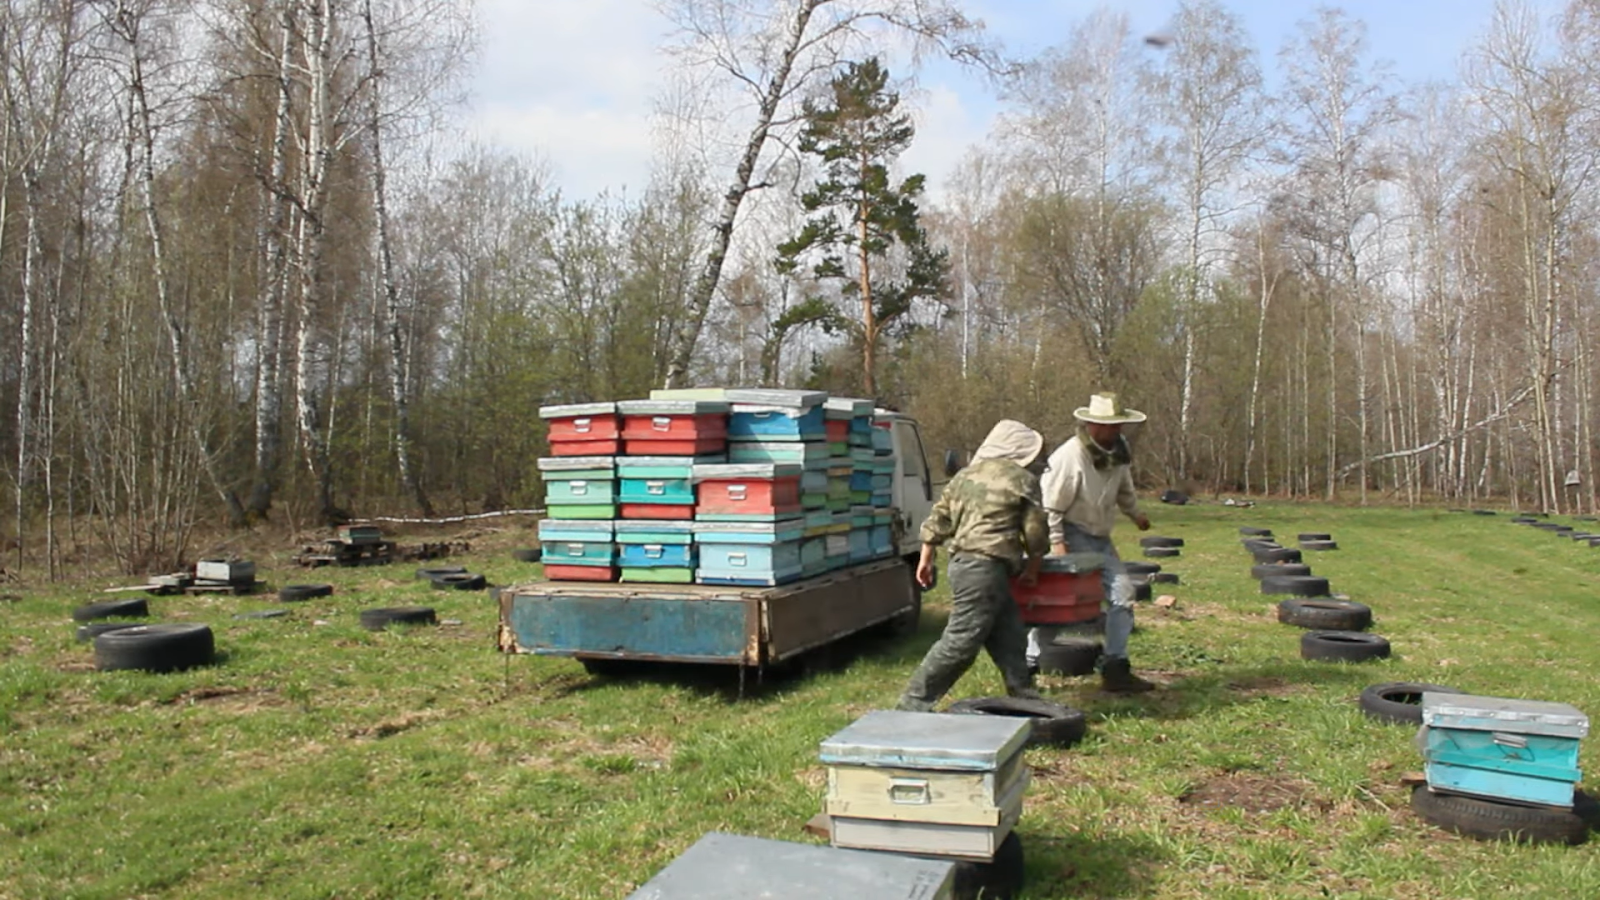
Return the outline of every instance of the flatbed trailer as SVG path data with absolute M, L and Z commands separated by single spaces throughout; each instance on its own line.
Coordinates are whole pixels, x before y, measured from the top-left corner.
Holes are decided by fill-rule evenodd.
M 588 669 L 603 661 L 653 661 L 735 665 L 758 670 L 881 624 L 895 631 L 914 631 L 922 605 L 908 566 L 902 558 L 889 558 L 848 567 L 778 587 L 564 582 L 542 581 L 505 588 L 500 593 L 499 647 L 503 652 L 568 657 L 584 662 Z

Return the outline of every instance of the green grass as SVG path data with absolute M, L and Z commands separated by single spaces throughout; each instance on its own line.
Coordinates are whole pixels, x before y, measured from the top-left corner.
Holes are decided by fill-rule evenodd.
M 593 680 L 573 661 L 503 656 L 494 650 L 496 612 L 485 593 L 439 592 L 410 579 L 412 566 L 303 572 L 258 555 L 272 582 L 333 580 L 339 591 L 274 620 L 233 620 L 234 612 L 275 605 L 271 596 L 150 598 L 159 619 L 210 622 L 225 660 L 215 667 L 179 674 L 95 673 L 67 615 L 112 580 L 47 589 L 7 586 L 21 598 L 0 607 L 0 898 L 175 897 L 623 897 L 710 829 L 804 841 L 801 825 L 820 808 L 824 779 L 816 744 L 867 710 L 890 706 L 944 620 L 943 591 L 935 593 L 914 640 L 869 644 L 855 659 L 762 686 L 740 701 L 728 672 L 672 670 Z M 1031 898 L 1475 898 L 1600 896 L 1600 849 L 1483 844 L 1439 832 L 1411 815 L 1400 775 L 1421 769 L 1410 730 L 1367 721 L 1353 701 L 1365 684 L 1394 680 L 1436 681 L 1480 693 L 1564 701 L 1600 714 L 1600 551 L 1490 516 L 1283 504 L 1242 510 L 1209 505 L 1154 509 L 1155 533 L 1186 537 L 1175 610 L 1141 606 L 1132 648 L 1136 669 L 1169 683 L 1160 693 L 1132 699 L 1101 696 L 1087 679 L 1046 679 L 1045 693 L 1091 713 L 1091 736 L 1077 748 L 1029 750 L 1035 776 L 1022 822 Z M 1275 623 L 1272 599 L 1259 594 L 1235 530 L 1241 525 L 1271 526 L 1288 543 L 1298 530 L 1332 531 L 1343 549 L 1307 558 L 1338 590 L 1372 606 L 1396 658 L 1372 665 L 1311 664 L 1298 660 L 1298 630 Z M 360 608 L 425 602 L 462 625 L 371 634 L 356 627 Z M 538 568 L 489 551 L 463 560 L 499 585 L 537 578 Z M 960 696 L 1000 692 L 998 674 L 985 658 L 956 688 Z M 1138 554 L 1132 529 L 1120 534 L 1125 555 Z M 1594 770 L 1597 751 L 1586 741 L 1583 768 Z

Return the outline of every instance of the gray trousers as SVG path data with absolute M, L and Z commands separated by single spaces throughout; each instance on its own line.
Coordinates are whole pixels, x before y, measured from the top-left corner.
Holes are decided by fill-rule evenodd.
M 1103 572 L 1107 602 L 1104 635 L 1104 656 L 1108 659 L 1125 659 L 1128 655 L 1128 643 L 1134 623 L 1134 586 L 1123 565 L 1110 538 L 1091 535 L 1067 523 L 1065 538 L 1071 552 L 1097 552 L 1105 555 L 1106 563 Z M 1029 665 L 1036 664 L 1041 646 L 1049 644 L 1063 628 L 1052 626 L 1037 626 L 1028 632 L 1026 658 Z
M 898 704 L 898 710 L 930 711 L 977 659 L 980 650 L 986 649 L 1003 676 L 1008 695 L 1032 689 L 1025 662 L 1026 630 L 1010 591 L 1009 572 L 1006 563 L 982 555 L 953 555 L 946 571 L 953 595 L 950 617 L 940 639 L 931 647 L 912 676 Z

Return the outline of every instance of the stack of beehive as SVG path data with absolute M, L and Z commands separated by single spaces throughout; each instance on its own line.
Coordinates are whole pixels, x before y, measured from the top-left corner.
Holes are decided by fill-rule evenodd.
M 1422 694 L 1423 723 L 1416 740 L 1424 758 L 1428 790 L 1472 796 L 1488 802 L 1572 808 L 1581 772 L 1578 767 L 1580 740 L 1588 734 L 1588 717 L 1568 704 L 1428 691 Z
M 558 580 L 585 580 L 776 585 L 891 554 L 892 487 L 895 459 L 888 427 L 874 427 L 871 401 L 828 397 L 824 392 L 767 390 L 653 391 L 651 399 L 544 407 L 540 413 L 548 422 L 552 456 L 538 461 L 546 485 L 548 518 L 539 524 L 548 577 Z

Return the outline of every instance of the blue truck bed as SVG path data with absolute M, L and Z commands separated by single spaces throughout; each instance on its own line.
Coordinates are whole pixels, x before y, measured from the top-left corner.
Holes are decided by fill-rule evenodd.
M 921 607 L 906 564 L 897 558 L 858 565 L 778 587 L 560 582 L 544 581 L 504 588 L 500 594 L 500 650 L 507 652 L 595 659 L 638 660 L 757 665 L 780 661 L 886 621 L 914 621 Z

